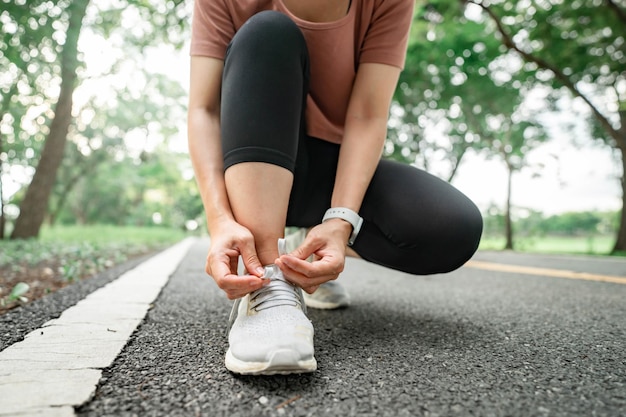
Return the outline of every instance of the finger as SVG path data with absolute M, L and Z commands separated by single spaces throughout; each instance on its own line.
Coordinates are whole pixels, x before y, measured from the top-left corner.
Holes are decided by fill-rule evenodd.
M 282 265 L 286 266 L 289 270 L 295 271 L 302 275 L 307 276 L 311 276 L 312 267 L 310 262 L 304 260 L 294 256 L 290 255 L 283 255 L 276 262 L 279 267 Z
M 343 271 L 344 263 L 340 260 L 336 258 L 328 256 L 311 262 L 301 260 L 292 256 L 287 255 L 279 258 L 281 264 L 285 265 L 288 268 L 308 277 L 327 276 L 336 276 Z
M 219 287 L 219 282 L 223 280 L 226 276 L 234 274 L 233 273 L 230 266 L 230 259 L 222 261 L 210 260 L 210 258 L 207 262 L 207 273 L 217 282 Z
M 298 277 L 299 276 L 288 277 L 286 276 L 289 282 L 301 288 L 308 293 L 312 293 L 318 287 L 326 282 L 333 280 L 337 278 L 336 276 L 327 276 L 314 278 Z
M 253 242 L 246 242 L 240 249 L 243 263 L 247 271 L 251 274 L 261 277 L 264 273 L 264 269 L 257 255 L 255 247 Z
M 241 276 L 235 275 L 229 275 L 224 277 L 223 277 L 221 281 L 217 282 L 219 287 L 226 292 L 229 299 L 241 298 L 251 292 L 259 289 L 268 284 L 268 281 L 252 275 L 245 275 Z
M 219 288 L 225 291 L 230 298 L 237 298 L 262 287 L 263 285 L 263 280 L 253 275 L 246 275 L 238 276 L 236 269 L 237 257 L 223 257 L 220 259 L 214 259 L 208 262 L 208 271 L 215 281 Z M 235 271 L 231 270 L 235 264 Z M 236 263 L 233 263 L 233 258 Z
M 237 274 L 236 264 L 239 254 L 236 250 L 228 249 L 222 252 L 218 251 L 209 251 L 205 268 L 207 273 L 213 277 L 218 276 L 223 276 L 229 273 L 233 274 Z M 233 268 L 233 263 L 236 266 Z
M 336 279 L 338 276 L 338 274 L 326 275 L 310 276 L 304 275 L 296 271 L 291 269 L 285 265 L 279 265 L 285 278 L 290 282 L 306 290 L 308 288 L 314 286 L 318 286 L 328 281 Z
M 303 288 L 303 290 L 309 294 L 313 294 L 319 287 L 319 285 L 315 285 L 317 286 L 306 287 L 308 288 Z
M 319 245 L 312 239 L 309 239 L 304 241 L 301 245 L 292 251 L 289 255 L 290 255 L 299 259 L 304 260 L 308 259 L 312 255 L 313 255 L 318 248 Z

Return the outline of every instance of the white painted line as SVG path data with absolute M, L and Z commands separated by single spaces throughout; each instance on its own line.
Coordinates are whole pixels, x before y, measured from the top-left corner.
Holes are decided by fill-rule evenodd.
M 13 344 L 0 353 L 0 417 L 8 416 L 33 417 L 40 416 L 69 417 L 75 415 L 74 408 L 88 401 L 94 393 L 102 374 L 102 369 L 110 366 L 145 316 L 151 304 L 156 298 L 189 249 L 194 239 L 186 239 L 132 269 L 63 312 L 59 318 L 50 321 L 27 335 L 23 341 Z

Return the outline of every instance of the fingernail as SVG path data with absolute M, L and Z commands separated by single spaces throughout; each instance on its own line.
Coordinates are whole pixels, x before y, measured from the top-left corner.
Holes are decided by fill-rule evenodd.
M 263 276 L 265 271 L 264 268 L 260 267 L 259 266 L 256 270 L 257 277 L 258 276 Z

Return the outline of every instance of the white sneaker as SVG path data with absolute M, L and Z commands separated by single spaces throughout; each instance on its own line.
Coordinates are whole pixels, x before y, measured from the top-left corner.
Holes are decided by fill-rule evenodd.
M 311 308 L 322 309 L 338 309 L 348 307 L 350 303 L 350 299 L 348 293 L 342 285 L 335 281 L 328 281 L 320 286 L 313 294 L 303 293 L 306 306 Z M 293 233 L 288 234 L 285 239 L 285 249 L 288 254 L 296 249 L 304 240 L 306 236 L 306 228 L 300 228 Z
M 305 307 L 301 290 L 286 281 L 278 267 L 274 265 L 266 266 L 266 277 L 271 280 L 268 285 L 237 300 L 233 307 L 230 320 L 232 324 L 229 335 L 229 348 L 226 354 L 225 365 L 230 371 L 240 374 L 266 375 L 314 372 L 318 366 L 314 357 L 313 328 L 305 313 Z
M 348 307 L 350 303 L 350 298 L 344 287 L 335 281 L 329 281 L 317 287 L 319 288 L 312 294 L 303 293 L 306 306 L 311 308 L 322 309 L 339 309 Z

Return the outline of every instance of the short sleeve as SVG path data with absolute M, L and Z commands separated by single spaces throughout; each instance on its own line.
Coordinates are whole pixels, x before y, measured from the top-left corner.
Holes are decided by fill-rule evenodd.
M 406 53 L 415 2 L 415 0 L 379 0 L 375 8 L 361 48 L 359 63 L 381 63 L 403 68 L 405 63 Z
M 225 0 L 195 0 L 192 22 L 192 32 L 190 48 L 190 55 L 206 56 L 221 59 L 225 57 L 226 50 L 228 45 L 234 36 L 236 30 Z

